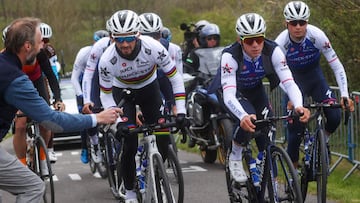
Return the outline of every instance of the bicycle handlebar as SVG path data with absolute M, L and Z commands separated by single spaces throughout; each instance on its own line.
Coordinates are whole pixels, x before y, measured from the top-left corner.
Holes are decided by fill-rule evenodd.
M 125 134 L 129 134 L 131 135 L 141 133 L 150 133 L 156 130 L 170 128 L 175 127 L 178 129 L 175 131 L 171 131 L 173 132 L 177 132 L 181 129 L 179 129 L 176 122 L 171 122 L 165 123 L 167 122 L 162 123 L 161 120 L 159 123 L 149 124 L 145 124 L 141 126 L 139 126 L 135 128 L 131 128 L 126 126 L 120 125 L 117 126 L 117 130 Z
M 305 108 L 315 109 L 330 108 L 342 108 L 341 104 L 335 103 L 331 104 L 327 103 L 314 103 L 310 104 L 304 105 Z

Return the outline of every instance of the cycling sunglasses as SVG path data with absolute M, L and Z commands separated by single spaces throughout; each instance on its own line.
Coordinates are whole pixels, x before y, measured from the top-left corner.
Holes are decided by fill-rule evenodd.
M 307 24 L 307 21 L 303 20 L 292 20 L 294 21 L 289 21 L 288 23 L 293 26 L 297 26 L 299 24 L 301 26 L 303 26 Z
M 259 44 L 263 43 L 265 39 L 265 35 L 258 35 L 256 36 L 248 36 L 240 37 L 240 38 L 244 43 L 248 45 L 252 45 L 255 41 L 258 45 Z
M 128 42 L 132 42 L 136 39 L 136 35 L 132 35 L 134 36 L 130 36 L 118 37 L 120 36 L 114 37 L 114 39 L 115 41 L 121 43 L 126 42 L 130 43 Z

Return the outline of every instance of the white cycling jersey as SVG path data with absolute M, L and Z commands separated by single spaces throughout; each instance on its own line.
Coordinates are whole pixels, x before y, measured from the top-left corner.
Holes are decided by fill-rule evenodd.
M 183 68 L 182 53 L 181 49 L 178 45 L 171 42 L 170 41 L 168 51 L 173 61 L 175 61 L 177 70 L 182 76 L 183 74 Z
M 255 85 L 261 83 L 263 78 L 265 77 L 263 64 L 260 56 L 252 60 L 244 51 L 243 54 L 243 58 L 244 64 L 242 67 L 238 67 L 237 61 L 233 58 L 232 54 L 228 52 L 223 52 L 221 59 L 221 82 L 223 91 L 224 103 L 233 114 L 241 121 L 244 116 L 248 115 L 247 113 L 241 105 L 236 96 L 239 87 L 237 87 L 237 76 L 239 76 L 238 80 L 240 80 L 243 87 L 251 88 Z M 273 51 L 271 58 L 272 63 L 275 71 L 279 78 L 281 83 L 285 89 L 290 99 L 294 104 L 295 108 L 302 106 L 302 95 L 300 90 L 293 79 L 292 73 L 286 63 L 285 57 L 278 45 Z M 237 71 L 241 69 L 241 74 L 237 75 Z
M 79 96 L 83 94 L 82 87 L 81 88 L 82 84 L 80 82 L 82 79 L 85 69 L 87 61 L 89 57 L 92 46 L 86 46 L 82 48 L 81 48 L 77 54 L 77 55 L 74 62 L 71 78 L 71 81 L 75 89 L 76 95 Z
M 139 38 L 141 45 L 138 55 L 132 60 L 127 60 L 119 55 L 116 49 L 115 43 L 109 46 L 100 58 L 99 67 L 98 65 L 99 70 L 100 96 L 102 104 L 105 108 L 116 106 L 112 93 L 112 86 L 120 88 L 140 89 L 151 83 L 156 79 L 157 75 L 156 73 L 157 65 L 161 68 L 169 79 L 172 85 L 178 113 L 186 113 L 185 104 L 185 90 L 182 78 L 176 68 L 175 63 L 170 57 L 168 52 L 164 46 L 158 41 L 148 36 L 139 35 Z
M 83 96 L 84 100 L 84 104 L 91 103 L 91 99 L 92 77 L 93 79 L 95 69 L 96 69 L 99 62 L 101 56 L 109 45 L 110 45 L 111 41 L 110 37 L 104 37 L 100 39 L 93 45 L 89 55 L 84 73 L 82 84 Z
M 295 43 L 291 41 L 288 30 L 284 30 L 276 39 L 275 42 L 281 47 L 287 58 L 287 62 L 292 69 L 297 70 L 313 68 L 317 68 L 320 58 L 320 53 L 324 53 L 323 54 L 331 67 L 335 75 L 337 83 L 340 89 L 341 95 L 343 97 L 349 97 L 348 91 L 347 78 L 346 73 L 343 66 L 336 53 L 332 47 L 330 42 L 328 38 L 322 30 L 315 26 L 308 24 L 305 38 L 299 43 Z M 313 75 L 313 77 L 317 77 L 317 75 Z

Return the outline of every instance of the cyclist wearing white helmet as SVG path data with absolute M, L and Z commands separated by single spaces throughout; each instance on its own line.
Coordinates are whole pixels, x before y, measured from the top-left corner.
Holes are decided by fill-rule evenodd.
M 50 64 L 54 74 L 55 75 L 57 80 L 59 80 L 59 71 L 58 67 L 61 67 L 58 61 L 57 56 L 55 50 L 55 48 L 49 43 L 53 33 L 51 26 L 45 23 L 43 21 L 40 25 L 40 30 L 42 34 L 44 44 L 43 49 L 48 57 Z M 53 148 L 53 139 L 54 135 L 52 132 L 51 137 L 51 138 L 48 143 L 49 158 L 52 162 L 56 162 L 57 158 Z M 50 89 L 46 88 L 47 92 L 48 91 Z M 49 78 L 45 78 L 46 81 Z
M 184 122 L 185 112 L 185 96 L 183 80 L 176 68 L 175 63 L 170 57 L 168 52 L 160 42 L 148 36 L 140 35 L 140 21 L 138 15 L 134 12 L 130 10 L 120 10 L 113 15 L 111 19 L 113 24 L 112 35 L 115 43 L 111 44 L 105 51 L 101 57 L 99 62 L 100 86 L 101 91 L 100 95 L 101 101 L 105 109 L 114 107 L 121 99 L 123 88 L 131 89 L 133 98 L 126 101 L 123 106 L 124 114 L 128 119 L 122 124 L 131 126 L 136 124 L 136 110 L 135 105 L 139 105 L 146 123 L 155 123 L 161 116 L 160 109 L 162 102 L 160 94 L 160 88 L 157 79 L 156 69 L 158 65 L 164 71 L 166 76 L 170 79 L 176 103 L 177 111 L 177 119 L 179 123 Z M 124 183 L 126 190 L 126 202 L 137 202 L 136 193 L 133 191 L 135 178 L 135 162 L 134 157 L 136 153 L 138 142 L 137 136 L 125 136 L 125 145 L 127 146 L 122 156 L 122 164 L 121 168 L 123 175 Z M 165 160 L 169 141 L 169 137 L 163 137 L 159 136 L 157 142 L 159 150 Z
M 353 111 L 353 102 L 349 97 L 346 73 L 343 66 L 332 47 L 328 38 L 322 30 L 308 23 L 310 15 L 310 10 L 307 4 L 301 1 L 291 1 L 285 6 L 283 14 L 284 14 L 287 29 L 282 32 L 275 40 L 282 49 L 286 56 L 286 59 L 296 81 L 305 96 L 311 96 L 314 102 L 335 103 L 337 100 L 334 94 L 330 88 L 325 78 L 320 65 L 321 52 L 325 57 L 333 71 L 341 93 L 341 103 L 344 108 L 344 99 L 347 100 L 351 111 Z M 299 158 L 299 147 L 301 137 L 297 134 L 303 131 L 303 126 L 296 122 L 288 125 L 289 131 L 288 141 L 289 145 L 287 150 L 296 168 Z M 340 123 L 341 115 L 340 109 L 325 109 L 326 120 L 325 129 L 328 136 L 336 130 Z
M 231 174 L 235 181 L 240 182 L 245 182 L 247 178 L 242 165 L 242 145 L 247 138 L 246 133 L 255 131 L 255 126 L 250 119 L 260 119 L 272 115 L 273 113 L 269 100 L 262 83 L 262 78 L 267 77 L 273 90 L 280 82 L 288 93 L 291 100 L 295 105 L 296 111 L 303 114 L 301 121 L 307 121 L 309 116 L 309 111 L 302 106 L 302 96 L 300 91 L 293 79 L 291 72 L 286 64 L 285 57 L 280 48 L 272 41 L 265 38 L 266 25 L 264 19 L 259 15 L 255 13 L 248 13 L 240 16 L 237 20 L 235 28 L 239 39 L 231 45 L 225 48 L 221 57 L 221 66 L 214 81 L 220 81 L 223 94 L 223 101 L 226 107 L 233 115 L 236 119 L 234 132 L 236 132 L 232 144 L 232 152 L 229 158 L 229 166 Z M 256 141 L 259 151 L 263 151 L 265 146 L 265 141 L 262 135 L 258 137 Z
M 93 35 L 93 44 L 84 47 L 79 50 L 75 59 L 74 64 L 73 70 L 71 76 L 71 81 L 75 89 L 77 102 L 79 113 L 81 113 L 84 105 L 82 84 L 84 76 L 84 73 L 86 69 L 88 59 L 90 58 L 92 49 L 94 44 L 99 41 L 103 38 L 108 38 L 109 42 L 109 35 L 108 31 L 104 30 L 96 30 Z M 92 129 L 81 131 L 81 154 L 80 158 L 83 163 L 88 163 L 87 136 L 89 133 L 91 140 L 90 138 L 92 150 L 92 159 L 97 163 L 101 162 L 102 158 L 99 150 L 98 144 L 98 140 L 96 128 Z M 87 81 L 92 81 L 92 77 Z
M 176 63 L 176 67 L 178 72 L 182 74 L 182 58 L 181 51 L 180 47 L 170 42 L 162 37 L 163 26 L 161 18 L 157 14 L 153 13 L 144 13 L 139 16 L 141 26 L 140 27 L 140 33 L 143 35 L 147 35 L 152 37 L 160 42 L 168 51 L 172 60 Z M 175 101 L 174 98 L 170 81 L 166 76 L 162 69 L 157 69 L 157 78 L 159 82 L 161 92 L 164 97 L 166 106 L 170 109 L 175 113 L 176 111 Z
M 55 50 L 55 48 L 49 43 L 53 33 L 52 34 L 52 29 L 49 25 L 45 23 L 41 23 L 40 28 L 42 34 L 44 45 L 44 49 L 46 52 L 50 62 L 52 68 L 58 80 L 59 80 L 59 74 L 56 63 L 58 62 L 57 56 Z

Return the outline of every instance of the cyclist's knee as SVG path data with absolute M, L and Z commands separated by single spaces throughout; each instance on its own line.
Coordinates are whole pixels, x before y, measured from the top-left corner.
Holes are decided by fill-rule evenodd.
M 326 118 L 325 130 L 330 133 L 333 133 L 337 128 L 340 124 L 341 120 L 341 112 L 339 111 L 330 111 L 326 113 Z M 332 109 L 335 110 L 339 110 L 337 109 Z

